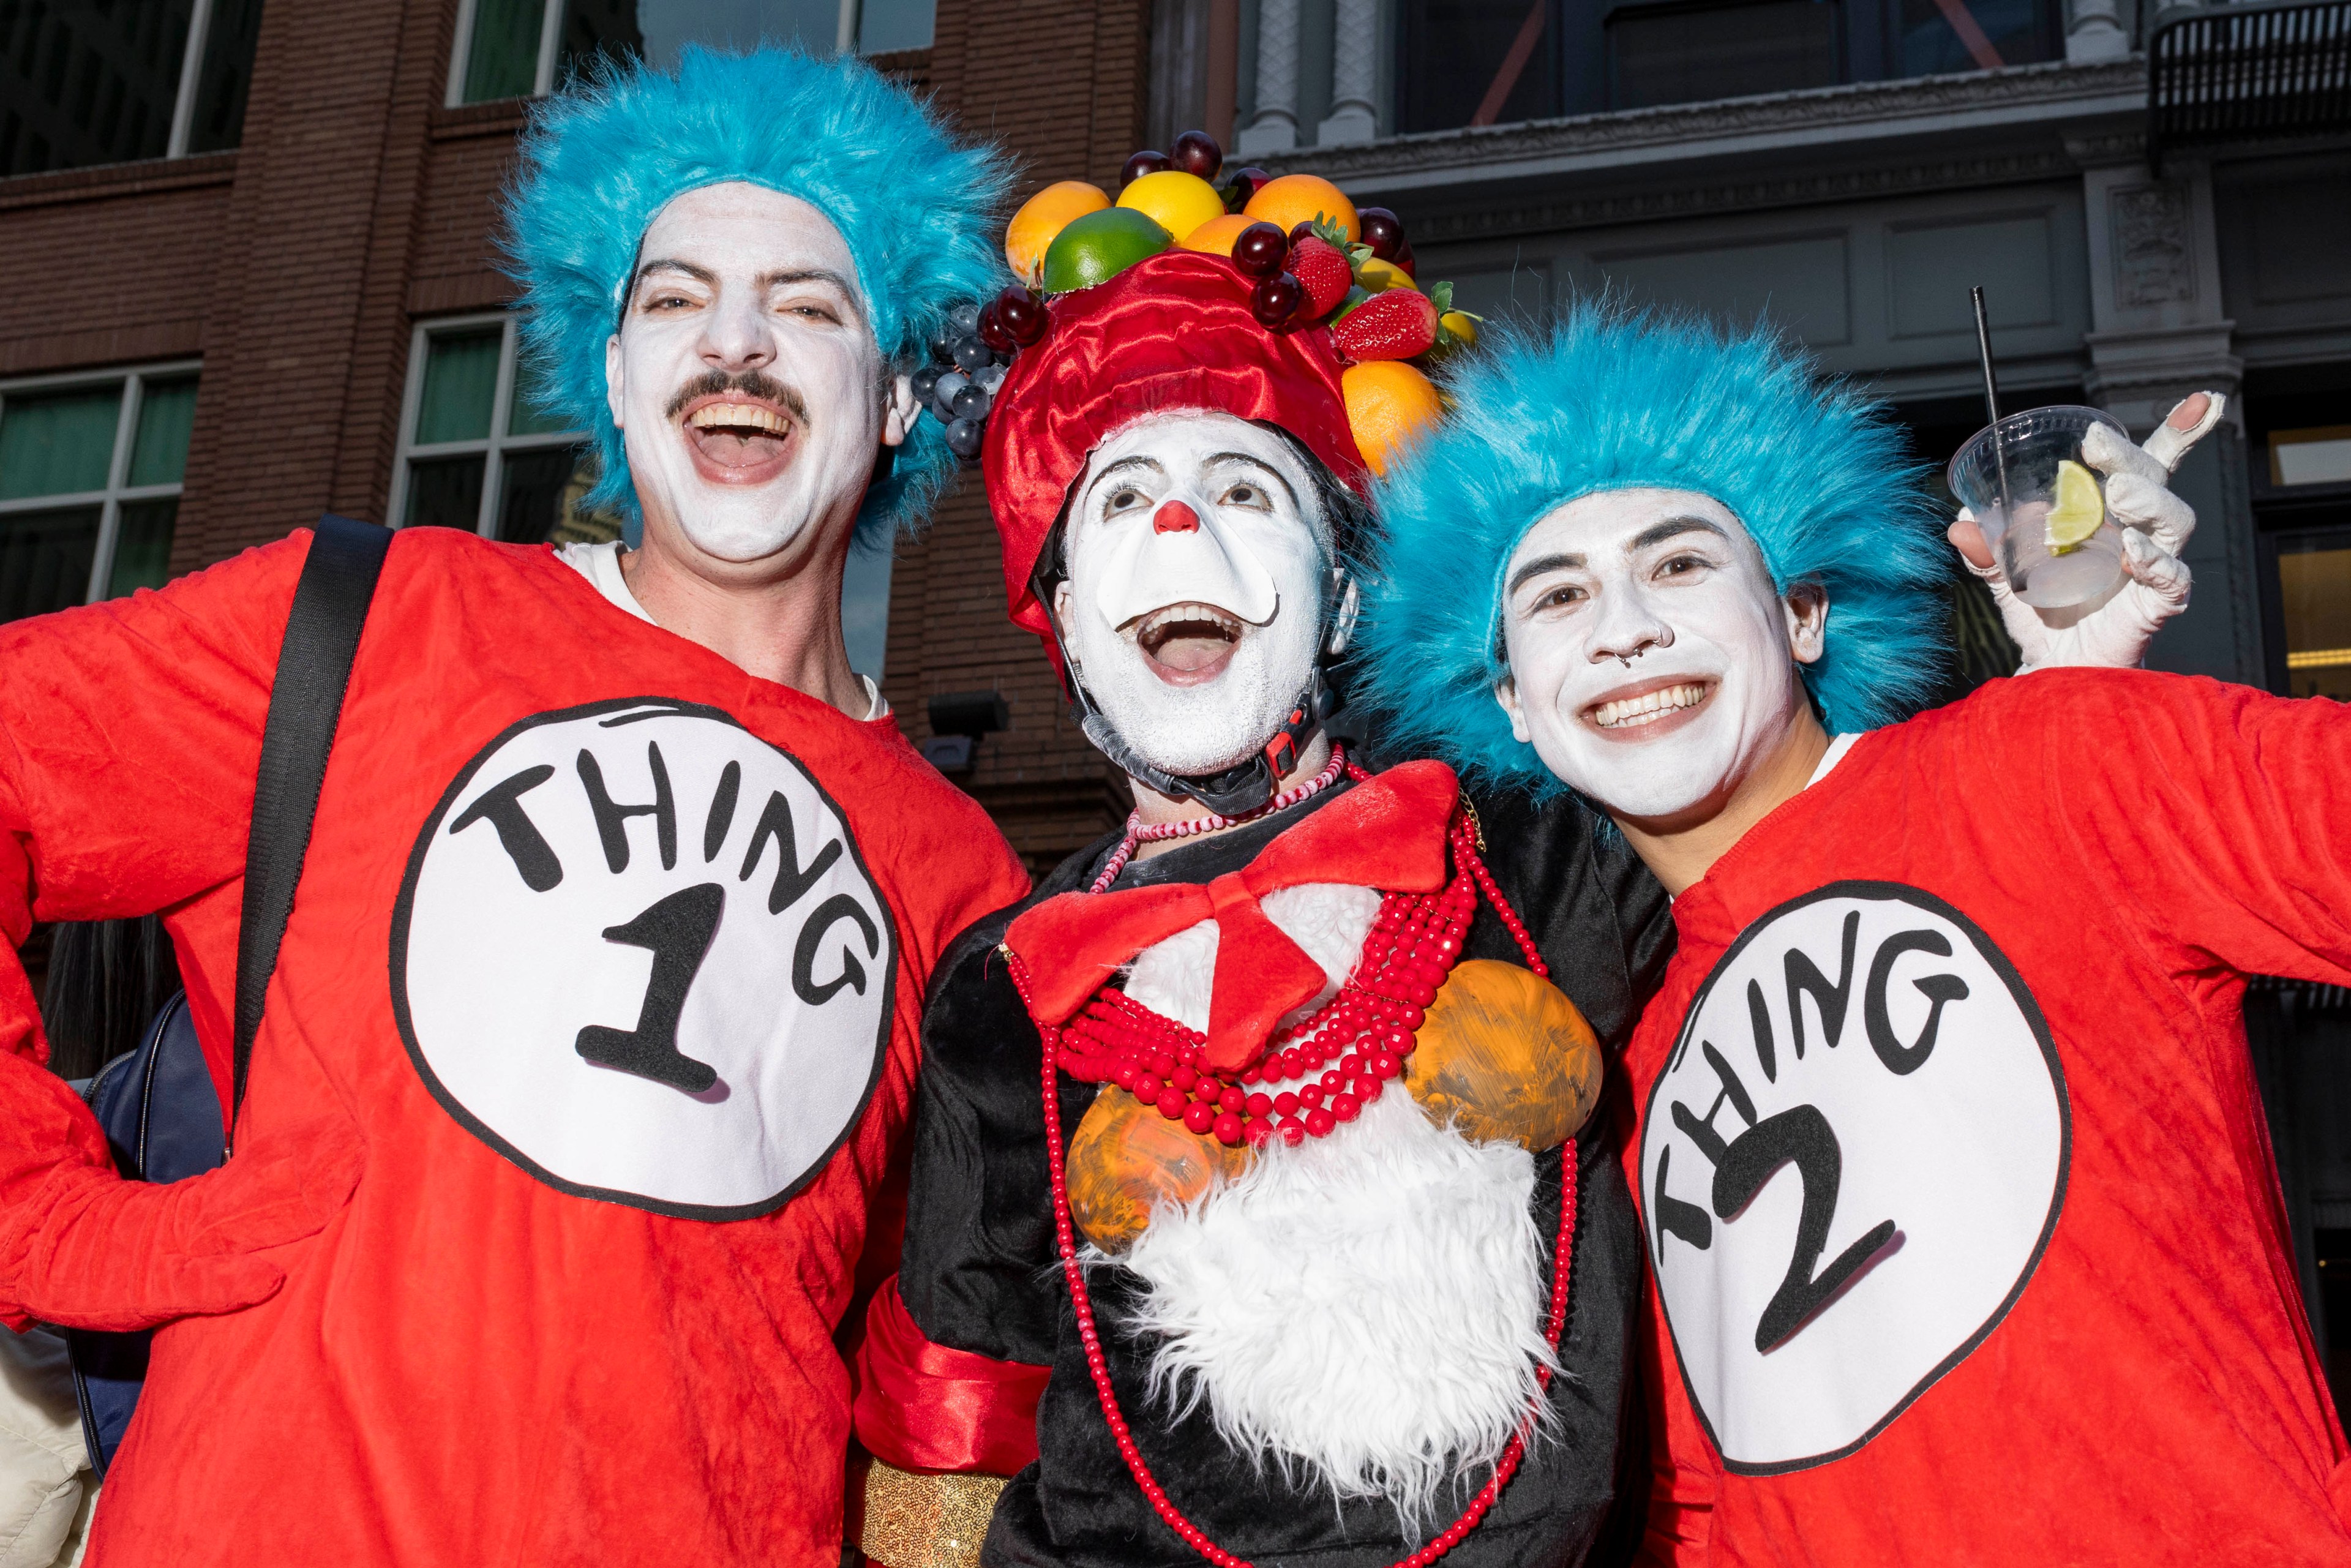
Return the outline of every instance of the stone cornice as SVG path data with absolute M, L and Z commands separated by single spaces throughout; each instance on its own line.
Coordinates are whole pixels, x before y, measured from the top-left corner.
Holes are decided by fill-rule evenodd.
M 1317 172 L 1360 192 L 1438 190 L 1470 179 L 1480 183 L 1842 144 L 2125 114 L 2143 109 L 2147 89 L 2144 60 L 2135 57 L 2081 66 L 2058 62 L 2001 70 L 1865 83 L 1741 99 L 1406 136 L 1365 144 L 1304 149 L 1262 161 L 1277 172 Z
M 1410 226 L 1416 244 L 1437 244 L 1679 218 L 1712 214 L 1824 204 L 2077 176 L 2081 164 L 2064 150 L 2043 148 L 2000 155 L 1889 162 L 1875 166 L 1780 176 L 1647 187 L 1603 194 L 1481 204 L 1474 209 L 1416 214 Z

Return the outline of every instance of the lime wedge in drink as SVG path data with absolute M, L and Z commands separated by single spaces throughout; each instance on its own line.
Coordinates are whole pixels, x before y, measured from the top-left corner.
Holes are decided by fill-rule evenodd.
M 2054 503 L 2045 517 L 2045 543 L 2052 555 L 2067 553 L 2091 538 L 2105 517 L 2102 496 L 2094 475 L 2084 465 L 2071 460 L 2059 461 L 2054 489 Z

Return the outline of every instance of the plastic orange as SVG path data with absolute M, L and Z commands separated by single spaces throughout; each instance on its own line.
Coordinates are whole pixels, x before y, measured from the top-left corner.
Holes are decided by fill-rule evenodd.
M 1576 1134 L 1597 1103 L 1604 1070 L 1596 1035 L 1578 1009 L 1553 983 L 1518 965 L 1481 959 L 1463 961 L 1452 971 L 1426 1016 L 1406 1064 L 1405 1087 L 1434 1121 L 1454 1125 L 1475 1142 L 1512 1141 L 1536 1152 L 1556 1146 Z
M 1005 242 L 1006 257 L 1014 274 L 1031 288 L 1038 285 L 1046 251 L 1063 227 L 1079 216 L 1112 206 L 1111 198 L 1097 186 L 1080 181 L 1061 181 L 1047 186 L 1031 197 L 1016 214 L 1008 226 Z
M 1141 212 L 1151 217 L 1180 243 L 1203 225 L 1226 215 L 1224 203 L 1212 185 L 1197 176 L 1179 170 L 1165 170 L 1142 175 L 1128 184 L 1120 195 L 1116 204 Z
M 1350 243 L 1361 238 L 1361 226 L 1356 208 L 1335 184 L 1316 175 L 1293 174 L 1277 177 L 1259 188 L 1243 210 L 1249 218 L 1275 223 L 1288 234 L 1299 224 L 1323 218 L 1339 223 Z
M 1228 214 L 1210 221 L 1195 231 L 1181 243 L 1181 248 L 1223 256 L 1229 257 L 1235 242 L 1240 233 L 1258 220 L 1244 214 Z
M 1232 1179 L 1246 1169 L 1251 1157 L 1245 1149 L 1227 1147 L 1212 1137 L 1196 1134 L 1114 1085 L 1105 1085 L 1080 1123 L 1070 1147 L 1065 1168 L 1072 1220 L 1090 1241 L 1108 1254 L 1122 1254 L 1148 1224 L 1154 1205 L 1163 1202 L 1188 1204 L 1205 1194 L 1217 1178 Z
M 1353 365 L 1342 372 L 1342 390 L 1352 431 L 1364 459 L 1374 474 L 1384 476 L 1398 453 L 1442 415 L 1442 404 L 1435 385 L 1418 370 L 1404 361 L 1383 361 Z

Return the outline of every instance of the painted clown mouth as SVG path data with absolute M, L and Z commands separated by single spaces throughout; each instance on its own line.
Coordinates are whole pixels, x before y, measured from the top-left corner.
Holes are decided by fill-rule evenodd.
M 1718 685 L 1718 682 L 1667 678 L 1624 690 L 1584 708 L 1584 716 L 1594 727 L 1628 738 L 1647 738 L 1662 727 L 1670 730 L 1705 704 Z
M 799 423 L 793 415 L 779 404 L 734 392 L 696 399 L 684 409 L 679 424 L 698 469 L 707 479 L 732 485 L 757 485 L 776 476 L 787 464 L 793 449 L 792 435 Z
M 1166 684 L 1177 685 L 1201 685 L 1213 680 L 1228 666 L 1245 629 L 1239 618 L 1222 608 L 1197 601 L 1186 601 L 1153 610 L 1134 622 L 1131 634 L 1151 672 Z

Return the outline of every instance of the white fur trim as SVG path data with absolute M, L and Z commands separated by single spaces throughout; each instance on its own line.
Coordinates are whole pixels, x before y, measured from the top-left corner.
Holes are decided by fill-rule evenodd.
M 1386 1498 L 1410 1533 L 1429 1521 L 1448 1478 L 1479 1486 L 1538 1396 L 1537 1367 L 1554 1363 L 1541 1330 L 1548 1298 L 1547 1249 L 1528 1209 L 1535 1180 L 1533 1156 L 1512 1143 L 1477 1145 L 1433 1124 L 1398 1083 L 1329 1137 L 1266 1146 L 1245 1174 L 1186 1207 L 1163 1206 L 1123 1260 L 1148 1285 L 1136 1326 L 1165 1337 L 1151 1364 L 1153 1396 L 1186 1411 L 1205 1396 L 1218 1432 L 1235 1449 L 1346 1499 Z
M 1377 890 L 1347 884 L 1310 883 L 1277 890 L 1260 901 L 1265 915 L 1324 968 L 1327 983 L 1320 994 L 1280 1021 L 1290 1024 L 1334 995 L 1358 960 L 1382 899 Z M 1220 933 L 1214 920 L 1204 921 L 1140 953 L 1130 967 L 1124 993 L 1132 999 L 1196 1030 L 1206 1031 Z

